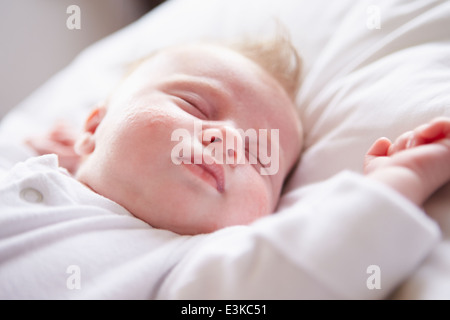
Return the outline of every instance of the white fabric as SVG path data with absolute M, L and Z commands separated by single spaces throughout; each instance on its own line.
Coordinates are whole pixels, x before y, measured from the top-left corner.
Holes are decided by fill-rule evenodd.
M 1 299 L 86 299 L 203 298 L 253 299 L 308 298 L 385 298 L 418 264 L 434 245 L 440 235 L 437 226 L 418 209 L 402 197 L 355 174 L 346 172 L 324 183 L 289 194 L 288 199 L 300 197 L 302 202 L 295 201 L 281 209 L 279 214 L 262 219 L 251 227 L 231 227 L 210 235 L 180 236 L 168 231 L 153 229 L 113 202 L 91 191 L 58 167 L 56 155 L 47 155 L 20 162 L 2 178 L 0 185 L 0 267 Z M 373 264 L 380 268 L 381 289 L 371 289 L 367 287 L 368 269 Z M 74 269 L 79 271 L 79 287 L 71 287 Z M 401 251 L 403 259 L 391 259 Z
M 114 88 L 123 72 L 125 64 L 157 48 L 172 44 L 203 38 L 228 38 L 245 34 L 263 34 L 271 31 L 275 20 L 280 21 L 290 33 L 305 62 L 304 82 L 297 101 L 305 131 L 305 145 L 301 163 L 287 189 L 294 191 L 301 187 L 324 180 L 345 169 L 360 172 L 364 153 L 376 137 L 385 136 L 393 139 L 400 134 L 437 116 L 450 116 L 450 91 L 448 87 L 450 76 L 450 2 L 443 0 L 362 0 L 318 1 L 296 0 L 171 0 L 137 22 L 88 48 L 70 65 L 39 89 L 5 118 L 0 127 L 0 137 L 17 141 L 30 134 L 45 130 L 58 118 L 67 118 L 79 126 L 92 105 L 105 98 L 108 91 Z M 426 212 L 438 222 L 443 234 L 442 240 L 421 265 L 391 298 L 398 299 L 421 299 L 450 298 L 450 187 L 445 187 L 425 205 Z M 375 21 L 379 12 L 380 29 L 369 23 Z M 301 200 L 291 195 L 288 202 L 294 203 Z M 294 204 L 288 212 L 298 210 Z M 281 201 L 283 206 L 288 198 L 284 196 Z
M 2 286 L 0 293 L 0 299 L 109 299 L 134 299 L 153 298 L 155 290 L 163 277 L 186 252 L 186 247 L 192 247 L 197 240 L 179 236 L 170 232 L 152 229 L 149 225 L 134 217 L 119 205 L 93 192 L 58 168 L 57 158 L 53 154 L 31 159 L 15 166 L 1 181 L 0 220 L 0 282 Z M 72 266 L 80 269 L 80 289 L 71 287 Z M 29 191 L 42 194 L 41 199 L 26 197 Z

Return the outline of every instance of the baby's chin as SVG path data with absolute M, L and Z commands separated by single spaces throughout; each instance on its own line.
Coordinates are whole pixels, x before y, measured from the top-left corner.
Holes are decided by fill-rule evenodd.
M 144 221 L 153 228 L 170 231 L 177 234 L 190 236 L 204 234 L 208 234 L 227 228 L 242 226 L 248 226 L 260 219 L 273 213 L 273 211 L 264 211 L 259 213 L 255 216 L 254 210 L 251 210 L 253 214 L 243 214 L 242 209 L 234 208 L 231 216 L 234 217 L 238 216 L 240 218 L 223 220 L 215 219 L 213 215 L 204 219 L 196 217 L 191 219 L 187 216 L 180 217 L 178 214 L 176 219 L 166 219 L 155 221 L 154 217 L 143 216 L 131 213 L 137 218 Z M 223 215 L 226 215 L 226 212 L 222 212 L 221 208 L 211 209 L 212 214 L 219 212 Z M 240 214 L 235 214 L 240 210 Z M 255 208 L 259 206 L 255 204 Z
M 209 234 L 222 229 L 229 227 L 231 227 L 227 225 L 223 226 L 215 225 L 204 225 L 206 224 L 198 225 L 193 225 L 187 222 L 185 224 L 181 223 L 153 223 L 150 221 L 146 221 L 136 216 L 137 218 L 142 220 L 151 226 L 152 228 L 169 231 L 180 235 L 187 236 L 191 236 L 203 234 Z

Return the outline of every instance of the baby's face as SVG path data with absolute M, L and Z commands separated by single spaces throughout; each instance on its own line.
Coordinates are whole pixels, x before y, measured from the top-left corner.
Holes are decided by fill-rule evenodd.
M 292 102 L 276 81 L 252 61 L 229 49 L 210 45 L 194 45 L 167 49 L 157 54 L 138 67 L 122 84 L 108 102 L 106 114 L 101 116 L 99 125 L 89 126 L 91 148 L 85 148 L 86 159 L 78 170 L 78 179 L 98 193 L 120 204 L 136 216 L 156 228 L 166 229 L 182 234 L 206 233 L 228 226 L 249 223 L 272 212 L 276 207 L 285 178 L 298 158 L 301 146 L 301 128 Z M 247 141 L 241 149 L 238 142 Z

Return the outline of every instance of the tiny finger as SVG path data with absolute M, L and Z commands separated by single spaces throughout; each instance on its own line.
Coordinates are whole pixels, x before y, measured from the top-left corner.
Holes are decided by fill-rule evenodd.
M 389 149 L 392 143 L 391 142 L 388 138 L 383 137 L 378 139 L 372 144 L 372 145 L 367 152 L 367 156 L 375 156 L 373 157 L 387 156 L 388 152 Z
M 421 126 L 416 129 L 418 135 L 424 139 L 428 143 L 442 139 L 450 136 L 450 119 L 446 118 L 437 118 L 428 124 Z
M 390 147 L 388 151 L 388 155 L 391 155 L 407 148 L 412 138 L 413 132 L 411 131 L 407 131 L 398 137 Z

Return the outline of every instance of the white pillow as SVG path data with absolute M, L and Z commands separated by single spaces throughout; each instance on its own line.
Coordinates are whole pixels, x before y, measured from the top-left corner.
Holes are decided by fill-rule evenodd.
M 395 139 L 398 135 L 438 116 L 450 115 L 450 92 L 448 84 L 450 77 L 450 1 L 388 1 L 266 0 L 170 0 L 136 22 L 86 49 L 73 63 L 51 79 L 8 115 L 0 125 L 0 136 L 19 141 L 25 136 L 45 130 L 58 118 L 68 119 L 77 125 L 81 124 L 90 108 L 103 99 L 119 80 L 127 63 L 154 50 L 171 44 L 206 38 L 214 39 L 271 32 L 278 20 L 287 28 L 304 61 L 304 81 L 297 101 L 305 131 L 305 145 L 300 165 L 287 187 L 288 191 L 327 178 L 344 169 L 361 172 L 363 157 L 368 148 L 377 137 L 384 136 Z M 392 298 L 422 299 L 427 298 L 450 298 L 450 217 L 446 216 L 450 208 L 450 189 L 444 189 L 427 203 L 426 210 L 440 223 L 445 238 L 423 265 Z

